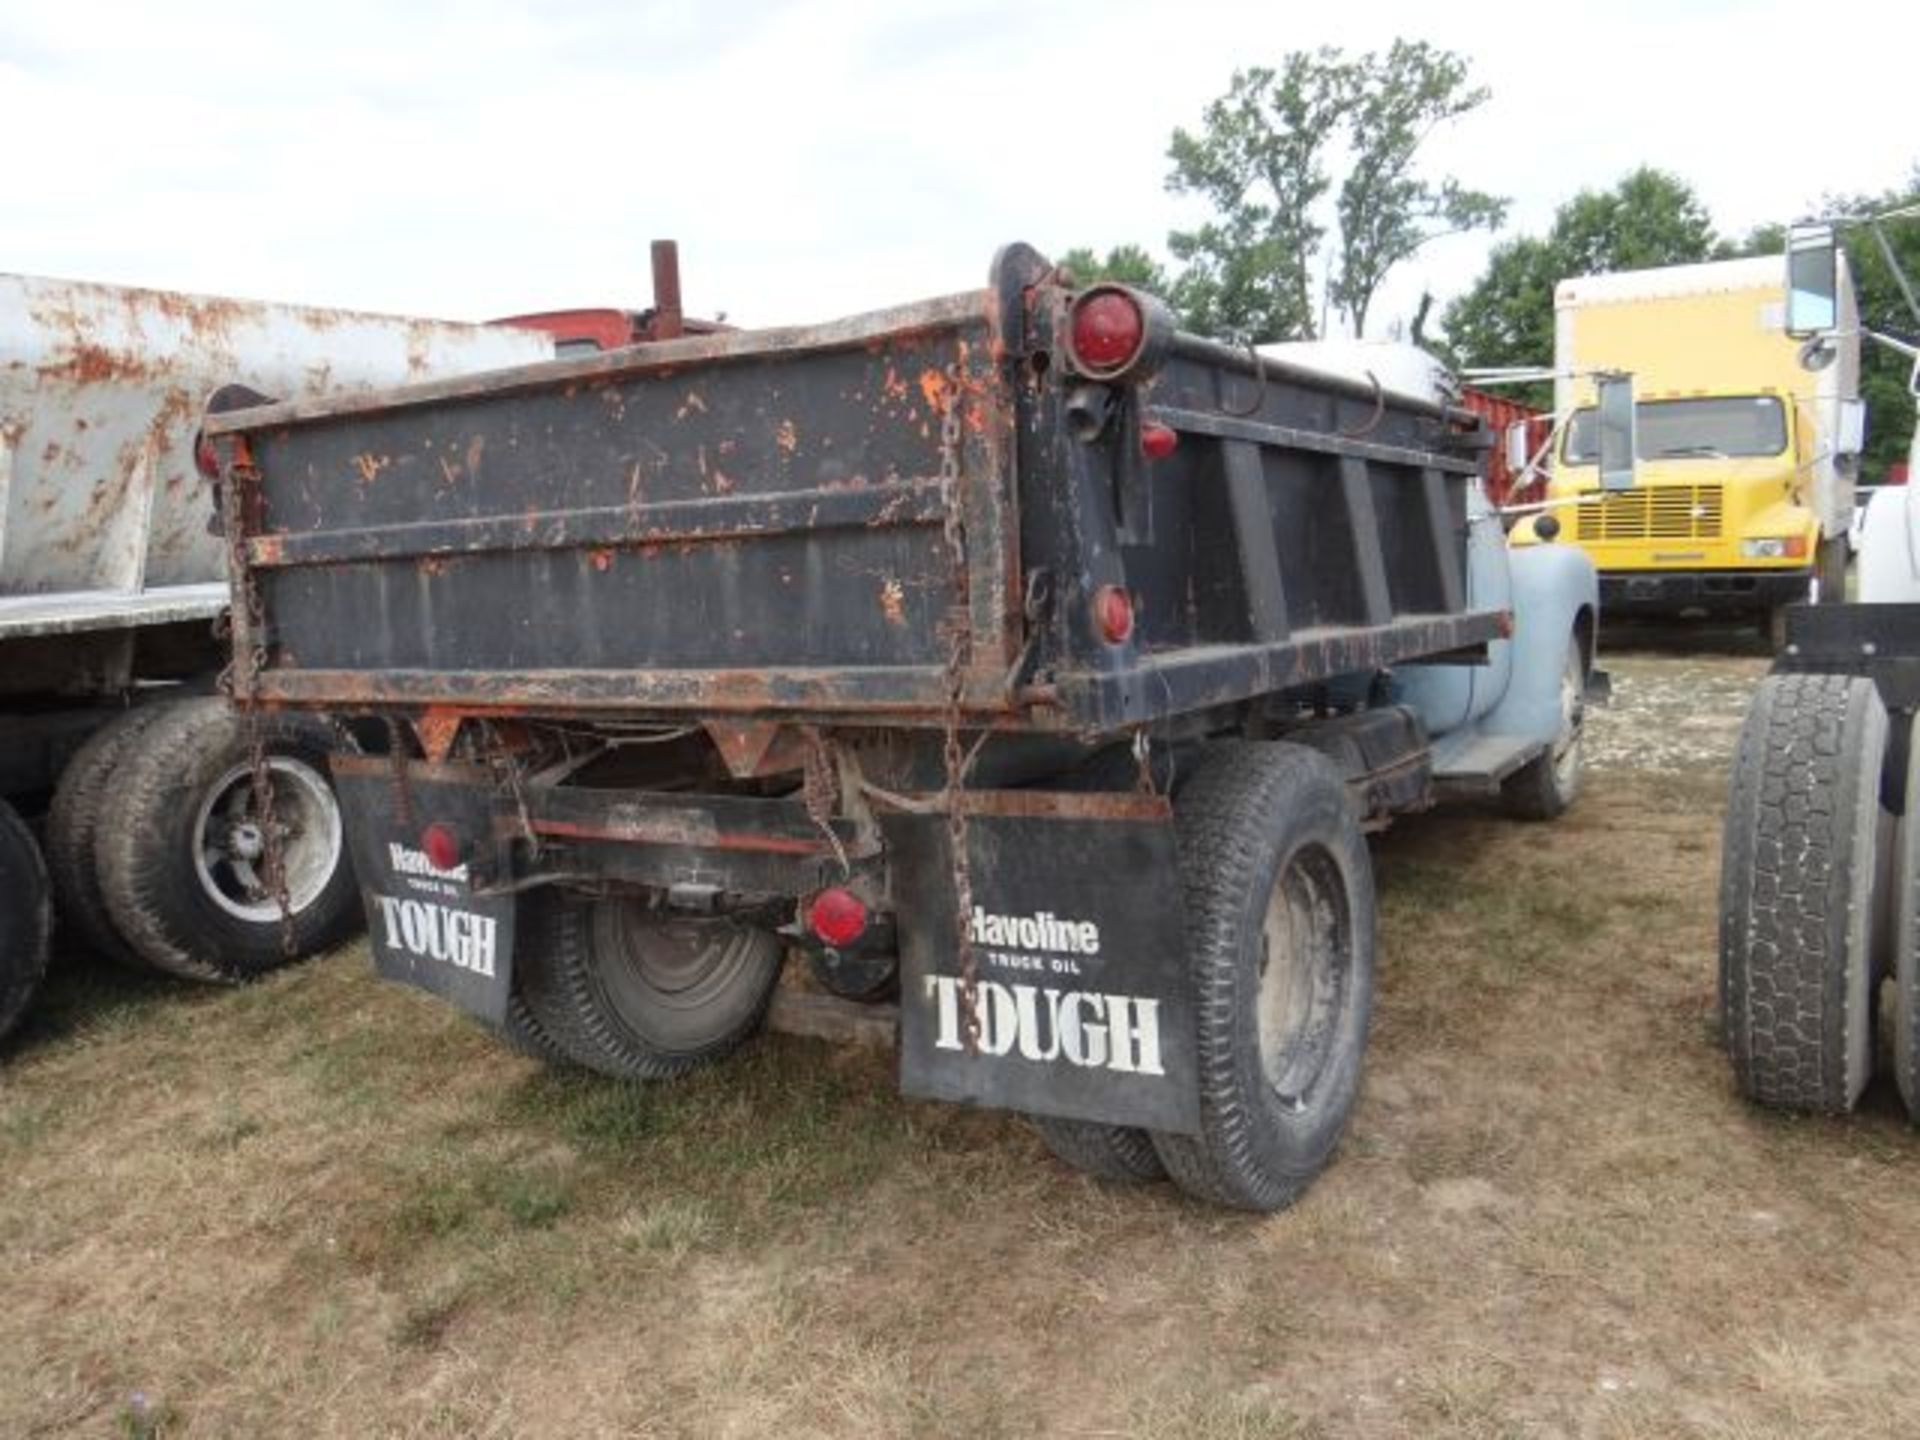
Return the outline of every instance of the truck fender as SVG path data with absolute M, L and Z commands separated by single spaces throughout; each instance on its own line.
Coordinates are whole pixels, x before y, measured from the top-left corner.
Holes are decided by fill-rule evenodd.
M 1478 724 L 1483 733 L 1522 736 L 1550 743 L 1561 724 L 1560 681 L 1570 636 L 1580 639 L 1585 670 L 1590 674 L 1594 666 L 1599 606 L 1597 574 L 1589 555 L 1573 546 L 1546 544 L 1509 551 L 1514 626 L 1506 691 Z

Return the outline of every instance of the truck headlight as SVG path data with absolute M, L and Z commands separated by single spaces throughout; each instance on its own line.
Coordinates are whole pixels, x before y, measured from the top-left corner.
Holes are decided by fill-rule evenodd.
M 1784 559 L 1803 558 L 1808 551 L 1804 536 L 1794 536 L 1781 538 L 1748 538 L 1741 542 L 1742 557 L 1750 559 Z

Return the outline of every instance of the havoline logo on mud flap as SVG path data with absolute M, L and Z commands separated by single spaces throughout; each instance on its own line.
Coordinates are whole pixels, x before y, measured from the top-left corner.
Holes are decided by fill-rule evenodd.
M 1027 1061 L 1162 1076 L 1159 1004 L 1158 999 L 1053 985 L 982 978 L 977 983 L 978 1050 L 989 1056 L 1016 1054 Z M 968 934 L 987 970 L 1074 978 L 1082 973 L 1080 959 L 1101 954 L 1100 926 L 1094 921 L 1065 918 L 1048 911 L 1019 915 L 994 913 L 975 905 Z M 923 985 L 936 1014 L 934 1045 L 941 1050 L 965 1051 L 965 998 L 959 978 L 947 975 L 927 975 Z
M 374 892 L 370 896 L 383 923 L 383 941 L 389 949 L 444 963 L 491 978 L 495 970 L 497 923 L 496 919 L 435 902 L 396 898 Z
M 964 935 L 975 979 L 970 1013 L 951 902 L 953 892 L 944 827 L 917 815 L 884 820 L 899 893 L 926 897 L 925 905 L 903 906 L 898 917 L 902 956 L 901 1081 L 907 1093 L 1042 1114 L 1192 1133 L 1198 1124 L 1193 1025 L 1180 904 L 1168 904 L 1164 876 L 1176 867 L 1171 826 L 1165 819 L 978 815 L 969 822 L 971 898 Z

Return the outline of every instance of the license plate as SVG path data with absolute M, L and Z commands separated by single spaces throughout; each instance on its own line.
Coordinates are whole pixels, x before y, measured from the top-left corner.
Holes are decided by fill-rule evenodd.
M 901 1088 L 908 1095 L 1183 1133 L 1199 1130 L 1194 1021 L 1173 825 L 1165 801 L 1152 796 L 1088 796 L 1035 792 L 973 792 L 967 826 L 971 907 L 966 926 L 976 974 L 977 1043 L 969 1047 L 949 843 L 944 816 L 900 815 L 884 820 L 896 895 L 913 897 L 897 917 L 902 957 Z
M 479 895 L 473 889 L 475 867 L 493 861 L 493 790 L 485 770 L 465 765 L 411 765 L 400 782 L 387 759 L 335 757 L 332 770 L 367 911 L 370 946 L 378 975 L 428 991 L 493 1024 L 504 1023 L 511 987 L 515 905 L 513 895 Z M 437 823 L 459 843 L 462 859 L 446 869 L 436 866 L 423 847 L 422 832 Z

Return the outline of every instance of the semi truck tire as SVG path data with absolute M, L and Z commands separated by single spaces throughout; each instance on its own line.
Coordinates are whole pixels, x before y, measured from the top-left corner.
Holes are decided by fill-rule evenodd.
M 1129 1184 L 1149 1183 L 1166 1178 L 1167 1171 L 1148 1132 L 1138 1128 L 1036 1115 L 1029 1117 L 1049 1151 L 1062 1162 L 1093 1177 L 1110 1182 Z
M 1889 880 L 1893 893 L 1893 934 L 1892 979 L 1894 987 L 1893 1030 L 1896 1083 L 1911 1122 L 1920 1125 L 1920 812 L 1920 754 L 1910 744 L 1904 786 L 1904 811 L 1897 824 L 1894 862 Z M 1920 715 L 1913 719 L 1913 731 L 1920 734 Z
M 1294 1201 L 1324 1168 L 1340 1138 L 1358 1093 L 1373 990 L 1375 901 L 1370 859 L 1341 774 L 1325 756 L 1301 745 L 1272 743 L 1224 745 L 1210 750 L 1174 801 L 1196 1012 L 1200 1135 L 1153 1134 L 1156 1149 L 1174 1181 L 1195 1197 L 1236 1208 L 1272 1212 Z
M 51 892 L 46 870 L 32 833 L 11 805 L 0 799 L 0 1037 L 11 1031 L 25 1012 L 44 977 L 48 963 L 52 924 Z
M 1872 681 L 1839 675 L 1775 674 L 1763 679 L 1750 704 L 1736 753 L 1724 832 L 1720 903 L 1719 992 L 1725 1042 L 1741 1094 L 1766 1106 L 1815 1113 L 1845 1113 L 1856 1103 L 1871 1070 L 1872 924 L 1880 775 L 1887 737 L 1887 715 Z
M 1544 821 L 1560 817 L 1573 803 L 1579 792 L 1583 771 L 1586 674 L 1585 652 L 1579 635 L 1570 635 L 1559 686 L 1560 717 L 1558 730 L 1547 748 L 1502 784 L 1502 803 L 1509 814 L 1521 819 Z
M 150 972 L 151 967 L 128 945 L 111 920 L 101 888 L 95 854 L 103 809 L 118 800 L 110 779 L 131 745 L 165 712 L 165 705 L 151 705 L 122 712 L 96 730 L 73 756 L 60 776 L 47 819 L 45 857 L 53 888 L 58 921 L 89 950 L 127 968 Z
M 528 1010 L 544 1035 L 573 1062 L 616 1079 L 665 1080 L 730 1051 L 761 1024 L 778 978 L 785 950 L 777 936 L 717 919 L 664 914 L 638 895 L 587 896 L 551 889 L 528 896 L 522 906 L 523 935 L 516 964 Z
M 94 845 L 100 884 L 113 923 L 135 952 L 158 969 L 189 978 L 229 983 L 243 981 L 337 944 L 351 934 L 361 915 L 338 803 L 326 773 L 332 738 L 324 724 L 303 717 L 263 715 L 257 723 L 273 795 L 288 893 L 292 941 L 289 955 L 279 904 L 265 883 L 266 845 L 261 816 L 255 814 L 251 724 L 215 696 L 168 703 L 111 772 L 112 814 L 102 820 Z

